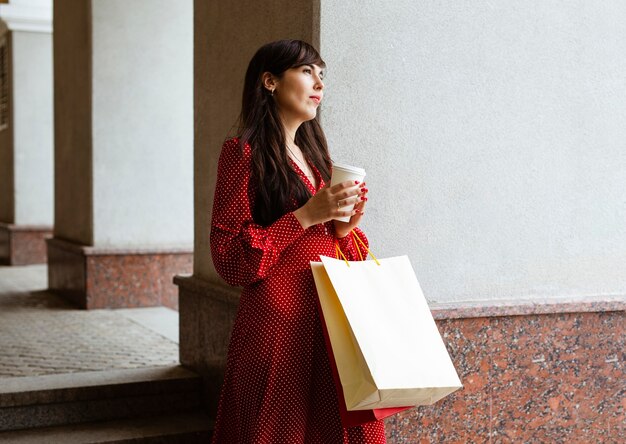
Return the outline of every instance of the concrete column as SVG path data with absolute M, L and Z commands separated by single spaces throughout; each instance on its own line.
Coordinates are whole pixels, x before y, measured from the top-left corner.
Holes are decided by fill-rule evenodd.
M 87 308 L 160 305 L 177 306 L 176 290 L 171 282 L 174 274 L 191 272 L 193 234 L 192 69 L 192 0 L 140 0 L 129 3 L 121 0 L 92 0 L 78 3 L 67 0 L 56 0 L 53 13 L 58 25 L 54 40 L 55 136 L 55 237 L 48 242 L 50 288 L 67 295 L 79 305 Z
M 317 43 L 318 10 L 315 2 L 304 0 L 291 1 L 283 0 L 267 3 L 251 1 L 215 2 L 194 0 L 194 93 L 195 131 L 194 152 L 195 222 L 194 275 L 186 278 L 178 277 L 176 281 L 180 288 L 180 343 L 181 363 L 194 369 L 205 376 L 206 399 L 211 411 L 215 410 L 222 378 L 226 351 L 238 299 L 238 291 L 225 285 L 214 272 L 209 249 L 209 231 L 217 164 L 222 143 L 235 123 L 239 112 L 245 70 L 252 55 L 263 43 L 282 38 L 296 38 Z
M 52 70 L 52 2 L 48 0 L 16 0 L 7 5 L 0 5 L 0 46 L 2 50 L 2 81 L 3 107 L 0 133 L 0 262 L 15 265 L 22 265 L 46 262 L 46 248 L 45 239 L 51 236 L 53 216 L 53 185 Z

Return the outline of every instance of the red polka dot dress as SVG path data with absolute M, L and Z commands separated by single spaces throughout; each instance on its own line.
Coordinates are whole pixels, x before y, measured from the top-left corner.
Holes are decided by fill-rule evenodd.
M 266 444 L 283 443 L 288 444 L 385 443 L 384 422 L 376 421 L 346 429 L 342 427 L 335 390 L 316 303 L 317 295 L 309 261 L 318 261 L 320 255 L 335 256 L 334 226 L 332 222 L 317 225 L 304 230 L 292 212 L 288 212 L 271 225 L 263 228 L 252 220 L 249 188 L 251 161 L 250 147 L 245 145 L 243 152 L 235 138 L 224 143 L 219 162 L 210 240 L 213 261 L 217 271 L 229 284 L 243 287 L 229 347 L 226 370 L 213 437 L 214 444 Z M 341 249 L 350 260 L 358 260 L 357 245 L 348 237 L 339 240 Z M 313 194 L 317 191 L 301 170 L 292 162 L 294 168 Z M 318 182 L 318 190 L 325 185 L 318 170 L 312 168 Z M 364 234 L 356 228 L 356 233 L 367 243 Z

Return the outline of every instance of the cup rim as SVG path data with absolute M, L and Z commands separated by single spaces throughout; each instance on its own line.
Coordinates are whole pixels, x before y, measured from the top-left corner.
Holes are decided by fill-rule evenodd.
M 365 170 L 362 168 L 350 165 L 343 163 L 336 163 L 334 162 L 332 166 L 334 171 L 335 167 L 336 168 L 355 173 L 365 175 Z

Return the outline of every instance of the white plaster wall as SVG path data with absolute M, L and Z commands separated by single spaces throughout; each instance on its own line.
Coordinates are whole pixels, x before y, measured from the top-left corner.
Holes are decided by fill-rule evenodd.
M 371 197 L 364 224 L 375 252 L 382 256 L 408 254 L 429 301 L 441 301 L 576 297 L 626 294 L 626 66 L 626 3 L 615 0 L 602 2 L 572 1 L 452 1 L 432 2 L 407 0 L 321 1 L 321 52 L 328 64 L 323 121 L 334 158 L 366 167 Z
M 193 245 L 193 29 L 191 0 L 92 0 L 93 84 L 94 232 L 94 245 L 102 247 L 156 246 Z
M 12 31 L 13 53 L 13 87 L 14 163 L 15 197 L 15 224 L 24 225 L 53 226 L 53 159 L 52 38 L 52 34 Z

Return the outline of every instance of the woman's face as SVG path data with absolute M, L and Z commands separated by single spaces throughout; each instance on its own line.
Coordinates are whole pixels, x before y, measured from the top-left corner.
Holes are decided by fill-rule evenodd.
M 314 119 L 316 115 L 317 109 L 323 98 L 323 91 L 324 87 L 323 78 L 323 73 L 320 67 L 316 65 L 304 65 L 297 67 L 288 69 L 283 73 L 282 77 L 276 80 L 274 92 L 274 99 L 283 118 L 288 122 L 297 124 Z

